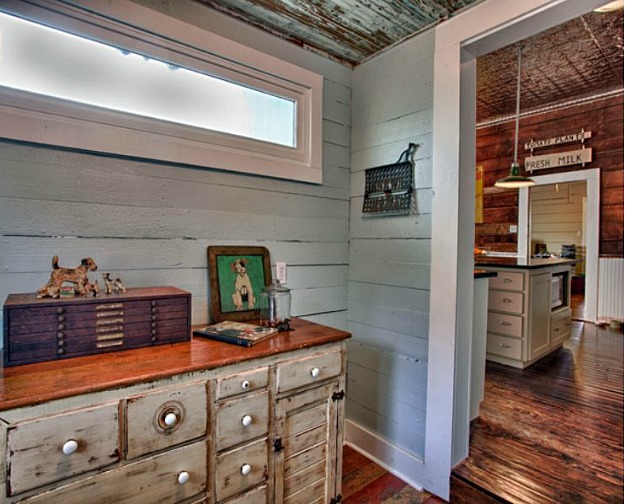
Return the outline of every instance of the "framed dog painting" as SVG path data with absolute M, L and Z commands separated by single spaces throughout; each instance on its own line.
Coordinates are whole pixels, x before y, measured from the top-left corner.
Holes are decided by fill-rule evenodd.
M 259 318 L 260 312 L 259 308 L 260 294 L 264 287 L 272 284 L 269 251 L 265 247 L 211 246 L 208 250 L 208 258 L 211 300 L 211 315 L 213 323 L 225 320 L 241 321 Z

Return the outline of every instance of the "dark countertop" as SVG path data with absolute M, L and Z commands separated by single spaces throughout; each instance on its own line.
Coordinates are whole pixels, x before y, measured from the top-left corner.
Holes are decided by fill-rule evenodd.
M 568 264 L 572 265 L 575 264 L 579 261 L 575 259 L 547 258 L 533 258 L 511 257 L 489 257 L 479 256 L 475 258 L 475 268 L 484 267 L 511 268 L 524 269 L 536 269 L 564 265 Z
M 484 278 L 488 278 L 497 276 L 497 272 L 484 270 L 482 269 L 474 269 L 474 279 Z

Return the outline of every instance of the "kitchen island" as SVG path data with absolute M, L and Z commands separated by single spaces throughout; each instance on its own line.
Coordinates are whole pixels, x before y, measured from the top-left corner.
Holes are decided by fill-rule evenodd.
M 571 313 L 570 299 L 571 271 L 577 261 L 573 259 L 543 258 L 497 257 L 477 256 L 474 267 L 489 271 L 497 272 L 497 276 L 489 279 L 486 359 L 518 368 L 525 368 L 551 352 L 557 350 L 570 335 Z

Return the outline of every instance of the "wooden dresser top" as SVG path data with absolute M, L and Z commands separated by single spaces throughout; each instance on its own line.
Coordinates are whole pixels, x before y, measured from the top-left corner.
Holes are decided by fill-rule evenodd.
M 292 319 L 293 331 L 280 333 L 251 347 L 244 347 L 196 337 L 188 342 L 96 355 L 3 368 L 0 380 L 0 411 L 23 406 L 36 404 L 56 399 L 154 380 L 179 374 L 225 366 L 249 360 L 339 341 L 351 337 L 348 332 L 298 319 Z

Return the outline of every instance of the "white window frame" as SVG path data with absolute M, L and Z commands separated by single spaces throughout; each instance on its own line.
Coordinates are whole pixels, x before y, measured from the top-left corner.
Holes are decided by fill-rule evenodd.
M 295 148 L 104 109 L 87 105 L 32 94 L 0 86 L 0 137 L 22 141 L 249 173 L 314 183 L 322 183 L 322 101 L 323 79 L 320 75 L 145 7 L 126 1 L 94 2 L 86 0 L 75 0 L 72 5 L 56 0 L 4 0 L 0 6 L 1 11 L 56 28 L 191 69 L 225 78 L 267 92 L 291 98 L 296 102 L 297 135 Z

